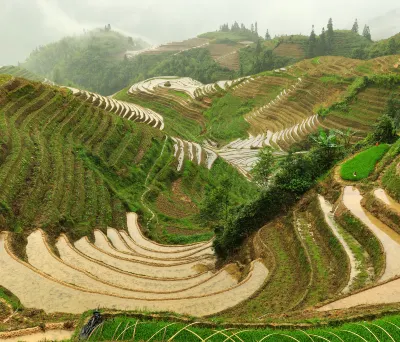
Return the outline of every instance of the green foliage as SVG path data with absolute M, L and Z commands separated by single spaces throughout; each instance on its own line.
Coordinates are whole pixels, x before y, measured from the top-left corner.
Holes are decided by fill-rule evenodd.
M 355 19 L 355 21 L 353 25 L 351 30 L 356 33 L 358 34 L 359 27 L 357 19 Z
M 397 157 L 384 174 L 382 178 L 382 183 L 385 188 L 391 196 L 399 202 L 400 202 L 400 165 L 399 167 L 400 161 Z
M 258 155 L 259 159 L 252 170 L 253 181 L 261 187 L 267 187 L 269 180 L 269 176 L 270 176 L 274 166 L 274 158 L 271 150 L 269 147 L 265 147 L 259 151 Z
M 376 122 L 373 134 L 373 139 L 378 142 L 385 143 L 390 143 L 394 142 L 397 138 L 395 123 L 392 117 L 391 117 L 387 115 L 384 115 L 379 118 L 377 124 Z
M 58 83 L 68 85 L 70 84 L 75 85 L 104 94 L 108 95 L 124 87 L 129 82 L 132 77 L 132 72 L 129 67 L 129 63 L 123 58 L 126 51 L 144 48 L 147 44 L 140 40 L 131 41 L 121 34 L 117 32 L 109 30 L 98 29 L 86 32 L 81 36 L 66 37 L 58 42 L 49 44 L 34 50 L 23 65 L 24 67 L 33 72 L 51 79 L 57 78 Z
M 211 139 L 222 142 L 227 142 L 238 138 L 242 138 L 246 136 L 249 125 L 244 119 L 243 116 L 252 110 L 255 105 L 254 100 L 250 99 L 244 99 L 234 96 L 229 92 L 220 98 L 214 99 L 212 106 L 204 113 L 207 119 L 207 134 Z
M 279 169 L 266 189 L 262 189 L 258 196 L 250 203 L 238 207 L 228 216 L 228 221 L 223 230 L 216 231 L 216 239 L 214 242 L 214 247 L 217 254 L 221 257 L 226 257 L 234 253 L 246 237 L 277 216 L 286 213 L 289 208 L 308 190 L 313 186 L 318 178 L 330 168 L 341 155 L 339 152 L 334 154 L 327 154 L 325 147 L 317 146 L 307 154 L 289 154 L 282 162 Z
M 360 180 L 368 177 L 373 171 L 378 161 L 382 159 L 384 155 L 389 149 L 389 145 L 385 144 L 382 144 L 377 146 L 372 147 L 358 154 L 354 157 L 343 164 L 341 168 L 341 177 L 346 180 Z
M 317 327 L 312 327 L 305 329 L 295 329 L 296 326 L 284 328 L 273 327 L 244 328 L 227 329 L 225 325 L 220 326 L 214 323 L 201 323 L 193 324 L 192 320 L 180 322 L 179 317 L 172 321 L 164 320 L 158 320 L 145 318 L 137 318 L 120 315 L 106 320 L 104 324 L 93 333 L 89 341 L 110 341 L 114 340 L 123 341 L 167 341 L 172 339 L 176 342 L 192 342 L 200 339 L 216 342 L 222 342 L 230 339 L 235 341 L 239 336 L 241 341 L 258 341 L 265 340 L 269 342 L 295 341 L 304 342 L 310 341 L 311 337 L 315 340 L 342 341 L 372 341 L 378 339 L 382 341 L 390 341 L 388 334 L 395 340 L 400 340 L 400 332 L 398 328 L 400 321 L 398 314 L 366 322 L 339 323 Z M 76 335 L 82 327 L 77 326 Z M 290 326 L 290 322 L 285 324 Z
M 212 222 L 216 225 L 227 224 L 228 213 L 231 203 L 230 194 L 232 186 L 232 182 L 230 178 L 226 177 L 221 182 L 217 187 L 215 187 L 208 185 L 206 186 L 204 198 L 200 206 L 200 216 L 203 221 L 208 222 Z
M 395 125 L 397 129 L 400 128 L 400 100 L 393 92 L 389 98 L 386 104 L 385 113 L 386 114 L 393 119 Z
M 4 287 L 0 286 L 0 298 L 1 298 L 7 302 L 11 306 L 13 310 L 22 309 L 23 309 L 23 306 L 19 300 L 16 296 L 6 289 Z
M 281 68 L 294 63 L 298 60 L 290 57 L 285 57 L 279 56 L 273 53 L 273 50 L 263 45 L 257 49 L 257 46 L 253 47 L 248 47 L 239 51 L 240 61 L 241 67 L 243 70 L 242 75 L 249 75 L 261 73 L 261 72 Z
M 355 99 L 358 94 L 369 86 L 377 86 L 382 88 L 393 89 L 400 84 L 400 75 L 388 74 L 390 75 L 377 75 L 358 77 L 354 79 L 352 83 L 348 87 L 346 93 L 342 99 L 334 103 L 328 107 L 321 107 L 316 111 L 320 115 L 325 116 L 334 111 L 338 111 L 347 113 L 349 110 L 349 106 Z

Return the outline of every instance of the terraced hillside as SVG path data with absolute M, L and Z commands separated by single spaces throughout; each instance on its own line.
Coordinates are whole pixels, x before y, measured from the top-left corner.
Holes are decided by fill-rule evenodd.
M 204 226 L 200 227 L 197 217 L 198 207 L 204 196 L 204 189 L 199 191 L 204 183 L 218 184 L 230 167 L 211 152 L 198 145 L 183 141 L 179 153 L 174 145 L 178 141 L 162 134 L 163 117 L 151 110 L 79 90 L 53 87 L 5 75 L 1 80 L 1 139 L 0 174 L 2 185 L 0 223 L 16 233 L 14 242 L 21 245 L 30 229 L 42 227 L 53 239 L 64 231 L 73 240 L 92 233 L 93 227 L 105 230 L 107 226 L 122 228 L 126 226 L 124 217 L 126 209 L 141 210 L 153 236 L 161 240 L 172 242 L 178 239 L 200 240 L 209 238 L 212 233 Z M 237 203 L 244 201 L 255 188 L 240 177 L 238 173 L 232 172 L 237 181 L 232 193 Z M 183 204 L 194 209 L 176 217 L 176 210 Z M 243 193 L 243 186 L 249 190 Z M 172 224 L 170 215 L 175 218 Z
M 360 139 L 366 136 L 372 129 L 377 120 L 384 112 L 388 99 L 398 93 L 398 88 L 381 86 L 378 75 L 388 74 L 394 76 L 398 74 L 396 66 L 399 56 L 385 56 L 367 62 L 341 57 L 320 57 L 310 60 L 305 60 L 288 67 L 233 81 L 204 85 L 194 79 L 171 77 L 153 78 L 133 85 L 129 89 L 118 94 L 117 98 L 151 106 L 163 113 L 184 116 L 183 124 L 175 124 L 175 134 L 189 140 L 200 142 L 205 139 L 217 142 L 205 145 L 233 165 L 242 173 L 247 175 L 257 161 L 257 149 L 267 146 L 271 147 L 279 157 L 293 146 L 300 146 L 306 142 L 309 135 L 314 133 L 320 128 L 345 130 L 349 128 L 356 132 L 353 139 Z M 358 85 L 364 77 L 369 77 L 366 85 Z M 346 106 L 341 105 L 345 100 Z M 188 130 L 194 133 L 189 135 Z
M 384 319 L 368 324 L 361 321 L 400 312 L 400 140 L 398 136 L 400 86 L 399 55 L 364 61 L 332 56 L 319 57 L 256 75 L 206 84 L 188 77 L 162 76 L 137 82 L 111 96 L 72 87 L 61 87 L 10 75 L 0 74 L 0 332 L 21 327 L 43 326 L 53 320 L 73 326 L 82 313 L 79 328 L 87 321 L 90 310 L 98 307 L 106 319 L 91 340 L 124 340 L 145 339 L 191 340 L 242 341 L 250 340 L 346 341 L 349 334 L 357 340 L 395 341 L 400 330 L 396 319 Z M 384 129 L 375 125 L 383 114 L 388 114 Z M 336 327 L 344 321 L 360 321 L 346 328 Z M 292 331 L 268 330 L 288 326 Z M 166 329 L 176 325 L 180 330 Z
M 79 239 L 73 246 L 65 236 L 61 236 L 56 243 L 59 256 L 54 253 L 47 243 L 45 234 L 38 230 L 28 235 L 27 254 L 27 262 L 23 262 L 12 253 L 7 233 L 1 235 L 1 247 L 2 269 L 7 275 L 0 283 L 10 289 L 20 298 L 23 305 L 45 310 L 47 312 L 61 312 L 80 313 L 95 306 L 100 302 L 106 307 L 127 310 L 173 311 L 199 316 L 209 315 L 233 306 L 241 302 L 258 290 L 263 283 L 268 271 L 261 261 L 254 261 L 247 277 L 240 282 L 229 274 L 229 265 L 214 274 L 208 270 L 213 270 L 213 262 L 211 243 L 180 246 L 165 246 L 156 244 L 143 236 L 137 223 L 137 215 L 128 213 L 128 233 L 112 229 L 107 229 L 107 236 L 96 230 L 94 245 L 86 238 Z
M 5 74 L 12 75 L 16 77 L 19 77 L 34 81 L 42 82 L 47 84 L 54 85 L 55 84 L 51 81 L 45 78 L 35 74 L 23 68 L 14 66 L 3 66 L 1 67 L 0 68 L 0 74 Z

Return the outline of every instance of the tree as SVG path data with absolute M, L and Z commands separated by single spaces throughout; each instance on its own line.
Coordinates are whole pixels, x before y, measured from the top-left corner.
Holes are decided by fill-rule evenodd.
M 387 143 L 391 143 L 397 139 L 397 137 L 394 120 L 389 116 L 385 114 L 380 117 L 376 125 L 373 133 L 373 137 L 376 142 Z
M 400 99 L 398 99 L 398 97 L 393 94 L 391 94 L 386 104 L 385 110 L 385 114 L 386 114 L 394 120 L 394 123 L 396 128 L 400 128 Z
M 358 21 L 356 18 L 355 21 L 353 25 L 351 30 L 356 33 L 360 32 L 359 31 L 359 28 Z
M 397 45 L 395 40 L 394 38 L 390 38 L 388 44 L 388 52 L 391 54 L 395 54 L 397 49 Z
M 326 36 L 326 49 L 328 54 L 332 53 L 333 47 L 333 41 L 334 37 L 333 26 L 332 18 L 330 18 L 328 22 Z
M 251 32 L 254 33 L 254 24 L 251 24 Z
M 349 128 L 345 131 L 342 131 L 338 129 L 333 129 L 333 132 L 338 136 L 341 141 L 341 143 L 346 149 L 350 147 L 351 143 L 351 139 L 354 137 L 357 132 L 352 130 L 353 129 Z
M 267 187 L 269 182 L 269 178 L 272 172 L 274 164 L 274 158 L 271 150 L 268 146 L 259 151 L 258 156 L 258 160 L 253 169 L 251 173 L 253 177 L 253 181 L 261 187 Z
M 314 25 L 312 25 L 312 30 L 309 38 L 308 45 L 308 57 L 310 58 L 315 56 L 316 55 L 316 51 L 317 43 L 316 36 L 314 30 Z
M 370 29 L 369 26 L 365 25 L 363 31 L 363 36 L 370 41 L 372 40 L 371 37 Z
M 326 37 L 325 28 L 322 28 L 322 30 L 319 41 L 318 46 L 318 55 L 322 55 L 320 56 L 326 55 L 326 49 L 327 51 L 326 42 Z
M 226 177 L 221 180 L 221 184 L 217 187 L 208 187 L 205 192 L 205 196 L 200 206 L 200 217 L 204 220 L 209 222 L 212 221 L 216 222 L 217 224 L 227 221 L 230 205 L 231 204 L 230 193 L 233 184 L 230 178 Z
M 269 33 L 269 32 L 268 28 L 265 36 L 265 40 L 271 40 L 271 37 Z
M 262 49 L 260 39 L 258 39 L 256 47 L 255 52 L 257 56 L 261 54 L 260 53 L 262 52 Z
M 255 22 L 255 32 L 258 36 L 258 24 L 259 23 Z

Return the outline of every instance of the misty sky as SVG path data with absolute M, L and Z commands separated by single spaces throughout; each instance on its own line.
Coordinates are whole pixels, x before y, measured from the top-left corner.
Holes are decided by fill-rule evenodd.
M 0 0 L 0 66 L 24 61 L 33 48 L 57 40 L 66 35 L 80 34 L 85 29 L 100 27 L 110 23 L 113 29 L 117 29 L 129 35 L 140 37 L 154 44 L 189 38 L 201 33 L 216 30 L 221 23 L 237 21 L 248 26 L 257 20 L 260 34 L 264 33 L 268 27 L 271 34 L 309 33 L 313 23 L 318 33 L 325 26 L 329 17 L 333 18 L 335 28 L 350 28 L 355 18 L 359 19 L 361 29 L 366 24 L 370 25 L 373 39 L 384 38 L 400 31 L 400 6 L 398 0 L 329 0 L 280 0 L 140 0 Z

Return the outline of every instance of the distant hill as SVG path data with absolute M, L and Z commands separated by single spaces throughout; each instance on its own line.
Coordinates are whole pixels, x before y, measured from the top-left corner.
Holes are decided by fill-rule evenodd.
M 382 39 L 395 35 L 399 31 L 400 13 L 400 7 L 388 12 L 383 15 L 376 17 L 368 21 L 368 25 L 370 26 L 372 34 L 372 38 L 375 40 Z
M 228 80 L 288 66 L 304 59 L 324 55 L 330 55 L 361 59 L 368 59 L 386 55 L 399 53 L 400 45 L 394 37 L 395 44 L 389 40 L 373 42 L 352 31 L 346 30 L 335 30 L 333 38 L 331 51 L 321 50 L 319 44 L 321 38 L 317 34 L 317 48 L 311 56 L 309 50 L 309 36 L 293 35 L 281 36 L 266 40 L 247 28 L 231 30 L 226 28 L 219 31 L 204 33 L 197 37 L 179 42 L 172 42 L 149 48 L 145 41 L 137 41 L 113 31 L 102 29 L 89 32 L 82 36 L 66 38 L 33 51 L 27 60 L 22 66 L 30 71 L 52 80 L 58 84 L 72 86 L 89 90 L 105 95 L 111 95 L 133 83 L 157 76 L 168 76 L 172 75 L 195 78 L 205 84 L 224 80 Z
M 129 50 L 141 50 L 149 45 L 144 41 L 125 36 L 109 29 L 97 29 L 78 36 L 66 37 L 57 42 L 40 47 L 33 51 L 22 66 L 30 71 L 52 80 L 57 83 L 69 85 L 78 84 L 83 87 L 90 89 L 95 89 L 100 92 L 108 92 L 112 87 L 112 83 L 110 86 L 110 75 L 115 74 L 115 70 L 119 70 L 119 65 L 124 62 L 125 52 Z M 119 76 L 123 78 L 124 74 Z

